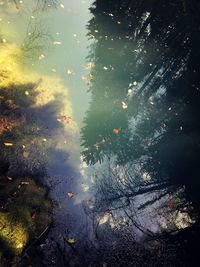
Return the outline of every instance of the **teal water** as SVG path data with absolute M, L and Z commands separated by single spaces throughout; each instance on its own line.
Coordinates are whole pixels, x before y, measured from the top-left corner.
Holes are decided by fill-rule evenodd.
M 173 233 L 177 237 L 180 247 L 190 251 L 190 246 L 183 244 L 186 236 L 191 236 L 199 220 L 199 168 L 198 159 L 200 143 L 199 138 L 199 42 L 199 5 L 196 0 L 188 1 L 116 1 L 68 1 L 58 2 L 42 1 L 9 1 L 1 2 L 0 17 L 1 30 L 0 35 L 0 79 L 1 99 L 5 99 L 7 108 L 14 110 L 15 122 L 12 116 L 6 114 L 8 122 L 7 126 L 3 117 L 1 128 L 3 159 L 8 161 L 8 177 L 23 175 L 40 176 L 40 180 L 49 186 L 54 206 L 53 212 L 54 224 L 43 246 L 46 260 L 48 259 L 48 247 L 58 246 L 59 254 L 63 256 L 62 265 L 59 256 L 55 260 L 51 257 L 55 252 L 50 253 L 49 266 L 62 266 L 66 261 L 71 266 L 88 266 L 88 262 L 93 262 L 95 266 L 112 266 L 113 262 L 119 266 L 132 266 L 132 260 L 138 252 L 137 242 L 151 244 L 143 247 L 136 266 L 144 266 L 143 257 L 147 252 L 153 265 L 156 256 L 157 266 L 176 266 L 176 255 L 170 252 L 170 263 L 166 254 L 174 249 Z M 131 256 L 127 260 L 129 265 L 124 265 L 124 255 Z M 160 237 L 164 238 L 166 243 L 156 242 Z M 72 246 L 64 241 L 72 239 Z M 115 255 L 113 260 L 110 253 Z

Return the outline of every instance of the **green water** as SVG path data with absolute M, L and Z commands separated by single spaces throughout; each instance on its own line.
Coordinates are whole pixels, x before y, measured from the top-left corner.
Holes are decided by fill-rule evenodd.
M 12 1 L 8 2 L 5 1 L 4 5 L 1 5 L 1 28 L 4 35 L 8 36 L 8 41 L 11 41 L 19 46 L 22 45 L 24 40 L 34 27 L 38 28 L 49 36 L 46 40 L 41 38 L 40 42 L 43 43 L 43 49 L 38 49 L 35 53 L 33 60 L 29 60 L 25 69 L 31 72 L 36 71 L 41 75 L 47 75 L 60 78 L 68 91 L 70 100 L 73 106 L 73 111 L 76 121 L 81 125 L 84 113 L 88 106 L 88 102 L 91 95 L 87 93 L 87 86 L 81 77 L 86 75 L 88 71 L 86 68 L 86 58 L 88 54 L 88 47 L 90 44 L 86 35 L 87 33 L 86 26 L 91 16 L 88 9 L 91 5 L 91 1 L 64 1 L 55 7 L 48 7 L 43 10 L 39 5 L 38 9 L 35 1 L 25 1 L 22 3 L 15 6 Z M 38 60 L 41 54 L 45 56 L 42 60 Z M 73 74 L 66 74 L 69 69 Z M 52 68 L 57 71 L 53 73 Z M 55 41 L 59 44 L 54 44 Z
M 193 257 L 190 246 L 192 238 L 199 233 L 199 150 L 200 144 L 199 107 L 200 103 L 199 88 L 199 64 L 200 60 L 199 47 L 199 4 L 196 0 L 170 1 L 110 1 L 96 0 L 95 2 L 82 0 L 57 2 L 41 1 L 1 2 L 0 17 L 0 62 L 1 140 L 0 147 L 2 151 L 1 160 L 7 167 L 2 168 L 2 174 L 6 177 L 35 177 L 50 187 L 50 196 L 55 203 L 53 210 L 54 225 L 45 241 L 44 248 L 45 258 L 51 266 L 62 266 L 67 263 L 71 266 L 118 266 L 131 266 L 133 259 L 140 255 L 136 266 L 146 266 L 145 254 L 153 265 L 156 257 L 156 266 L 184 266 L 176 255 L 189 253 L 190 261 Z M 58 256 L 53 264 L 54 251 L 48 257 L 48 248 L 57 244 L 62 253 L 62 264 Z M 136 242 L 148 244 L 140 249 Z M 195 251 L 196 237 L 192 250 Z M 181 250 L 176 247 L 178 242 Z

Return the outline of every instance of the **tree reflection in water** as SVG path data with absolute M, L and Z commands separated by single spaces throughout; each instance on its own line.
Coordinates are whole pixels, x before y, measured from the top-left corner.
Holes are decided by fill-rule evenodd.
M 43 14 L 52 14 L 57 7 L 63 9 L 67 6 L 65 17 L 70 14 L 70 1 L 63 4 L 56 0 L 46 0 L 28 1 L 26 5 L 20 0 L 2 2 L 6 12 L 6 30 L 8 13 L 13 13 L 16 20 L 18 12 L 24 12 L 23 22 L 28 17 L 31 21 L 19 32 L 27 31 L 20 47 L 18 38 L 12 44 L 9 34 L 4 36 L 3 25 L 1 34 L 0 99 L 0 134 L 2 139 L 0 160 L 1 174 L 1 215 L 3 223 L 0 243 L 5 248 L 0 257 L 6 255 L 2 262 L 10 263 L 19 254 L 21 266 L 40 266 L 43 262 L 45 266 L 137 266 L 194 266 L 198 256 L 200 189 L 198 161 L 200 139 L 199 110 L 199 65 L 200 55 L 199 12 L 200 6 L 198 0 L 152 0 L 146 1 L 134 0 L 95 0 L 90 9 L 92 17 L 87 26 L 88 38 L 91 42 L 86 68 L 89 72 L 88 76 L 81 76 L 88 86 L 92 98 L 85 117 L 81 131 L 82 152 L 81 179 L 73 168 L 67 159 L 76 157 L 75 146 L 77 126 L 74 120 L 66 89 L 59 80 L 49 75 L 33 75 L 32 70 L 26 75 L 21 65 L 31 67 L 36 59 L 39 62 L 48 56 L 44 49 L 54 45 L 60 48 L 67 39 L 52 40 Z M 21 260 L 21 251 L 28 241 L 28 228 L 35 227 L 33 221 L 41 211 L 40 204 L 33 206 L 29 196 L 30 208 L 23 202 L 23 194 L 17 194 L 19 203 L 14 214 L 20 223 L 13 224 L 13 204 L 17 198 L 9 186 L 13 184 L 13 191 L 27 193 L 26 186 L 32 184 L 31 195 L 36 191 L 40 202 L 45 198 L 45 188 L 41 197 L 38 184 L 31 180 L 36 178 L 48 182 L 59 203 L 54 208 L 56 226 L 41 247 L 36 245 L 36 252 L 43 251 L 45 260 L 41 263 L 39 257 L 31 256 Z M 23 222 L 29 221 L 26 234 L 20 245 L 20 253 L 9 256 L 9 245 L 5 241 L 5 232 L 4 225 L 8 223 L 6 238 L 13 240 L 12 223 L 22 234 L 20 221 L 26 206 L 27 210 Z M 62 60 L 58 64 L 49 60 L 43 66 L 56 76 L 65 66 Z M 78 35 L 69 24 L 66 28 L 75 39 L 66 48 L 72 53 L 80 53 L 79 49 L 70 50 L 73 45 L 82 46 Z M 69 79 L 81 79 L 77 75 L 80 69 L 77 62 L 71 65 L 66 61 Z M 45 213 L 49 214 L 50 204 L 47 198 Z M 83 199 L 85 211 L 91 220 L 86 219 L 82 204 Z M 83 189 L 83 194 L 79 191 L 78 183 Z M 49 216 L 44 224 L 50 224 Z M 58 48 L 54 59 L 59 55 Z M 60 51 L 64 58 L 64 50 Z
M 95 194 L 92 207 L 88 212 L 94 213 L 97 217 L 109 213 L 110 221 L 117 215 L 119 227 L 119 218 L 123 218 L 126 223 L 131 221 L 136 228 L 140 228 L 148 234 L 148 230 L 160 231 L 169 234 L 176 233 L 176 237 L 181 240 L 186 238 L 188 243 L 192 246 L 194 255 L 197 238 L 192 242 L 188 235 L 196 230 L 199 236 L 199 193 L 200 188 L 198 158 L 200 141 L 199 110 L 200 99 L 199 92 L 199 66 L 200 54 L 198 48 L 200 43 L 199 26 L 200 19 L 198 14 L 200 7 L 198 1 L 108 1 L 100 1 L 96 0 L 91 9 L 93 16 L 88 25 L 88 37 L 94 40 L 88 60 L 92 67 L 90 73 L 90 90 L 92 97 L 91 103 L 85 117 L 82 135 L 83 157 L 87 164 L 94 165 L 93 182 L 92 190 Z M 141 209 L 145 217 L 149 217 L 148 212 L 152 212 L 151 222 L 147 221 L 138 225 Z M 102 167 L 96 167 L 100 162 Z M 187 249 L 191 252 L 188 244 Z

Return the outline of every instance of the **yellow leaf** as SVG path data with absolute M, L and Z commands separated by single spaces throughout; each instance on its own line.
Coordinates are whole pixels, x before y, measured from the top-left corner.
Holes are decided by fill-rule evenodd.
M 73 244 L 77 241 L 73 238 L 69 238 L 67 241 L 67 243 L 72 244 Z
M 7 146 L 13 146 L 13 144 L 11 143 L 5 142 L 4 145 Z

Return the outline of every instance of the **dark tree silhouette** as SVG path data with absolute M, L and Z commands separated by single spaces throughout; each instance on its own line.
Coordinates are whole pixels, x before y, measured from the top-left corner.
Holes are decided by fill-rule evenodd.
M 96 209 L 100 211 L 126 207 L 132 198 L 142 194 L 158 192 L 155 199 L 148 199 L 142 206 L 151 205 L 162 198 L 166 192 L 172 197 L 180 188 L 184 189 L 183 200 L 178 208 L 190 210 L 190 215 L 196 219 L 196 224 L 190 227 L 190 231 L 184 230 L 177 236 L 182 242 L 185 237 L 191 246 L 190 232 L 194 238 L 194 231 L 199 236 L 199 224 L 198 220 L 200 199 L 199 194 L 200 188 L 198 156 L 200 151 L 200 125 L 199 108 L 200 104 L 199 71 L 200 53 L 198 48 L 200 44 L 200 31 L 199 2 L 195 0 L 172 1 L 119 1 L 100 1 L 96 0 L 91 9 L 93 16 L 88 26 L 89 38 L 94 40 L 88 60 L 92 66 L 90 77 L 90 90 L 92 97 L 89 109 L 85 117 L 82 133 L 83 156 L 87 164 L 93 164 L 115 158 L 116 165 L 124 166 L 131 165 L 133 170 L 125 176 L 126 185 L 122 185 L 117 178 L 117 174 L 97 174 Z M 192 248 L 187 247 L 190 251 L 190 262 L 194 255 L 198 256 L 195 247 L 198 243 L 198 238 L 193 241 Z M 150 184 L 141 179 L 143 173 L 147 173 L 151 177 Z M 140 165 L 140 174 L 134 171 L 134 164 Z M 190 208 L 186 208 L 189 202 Z

